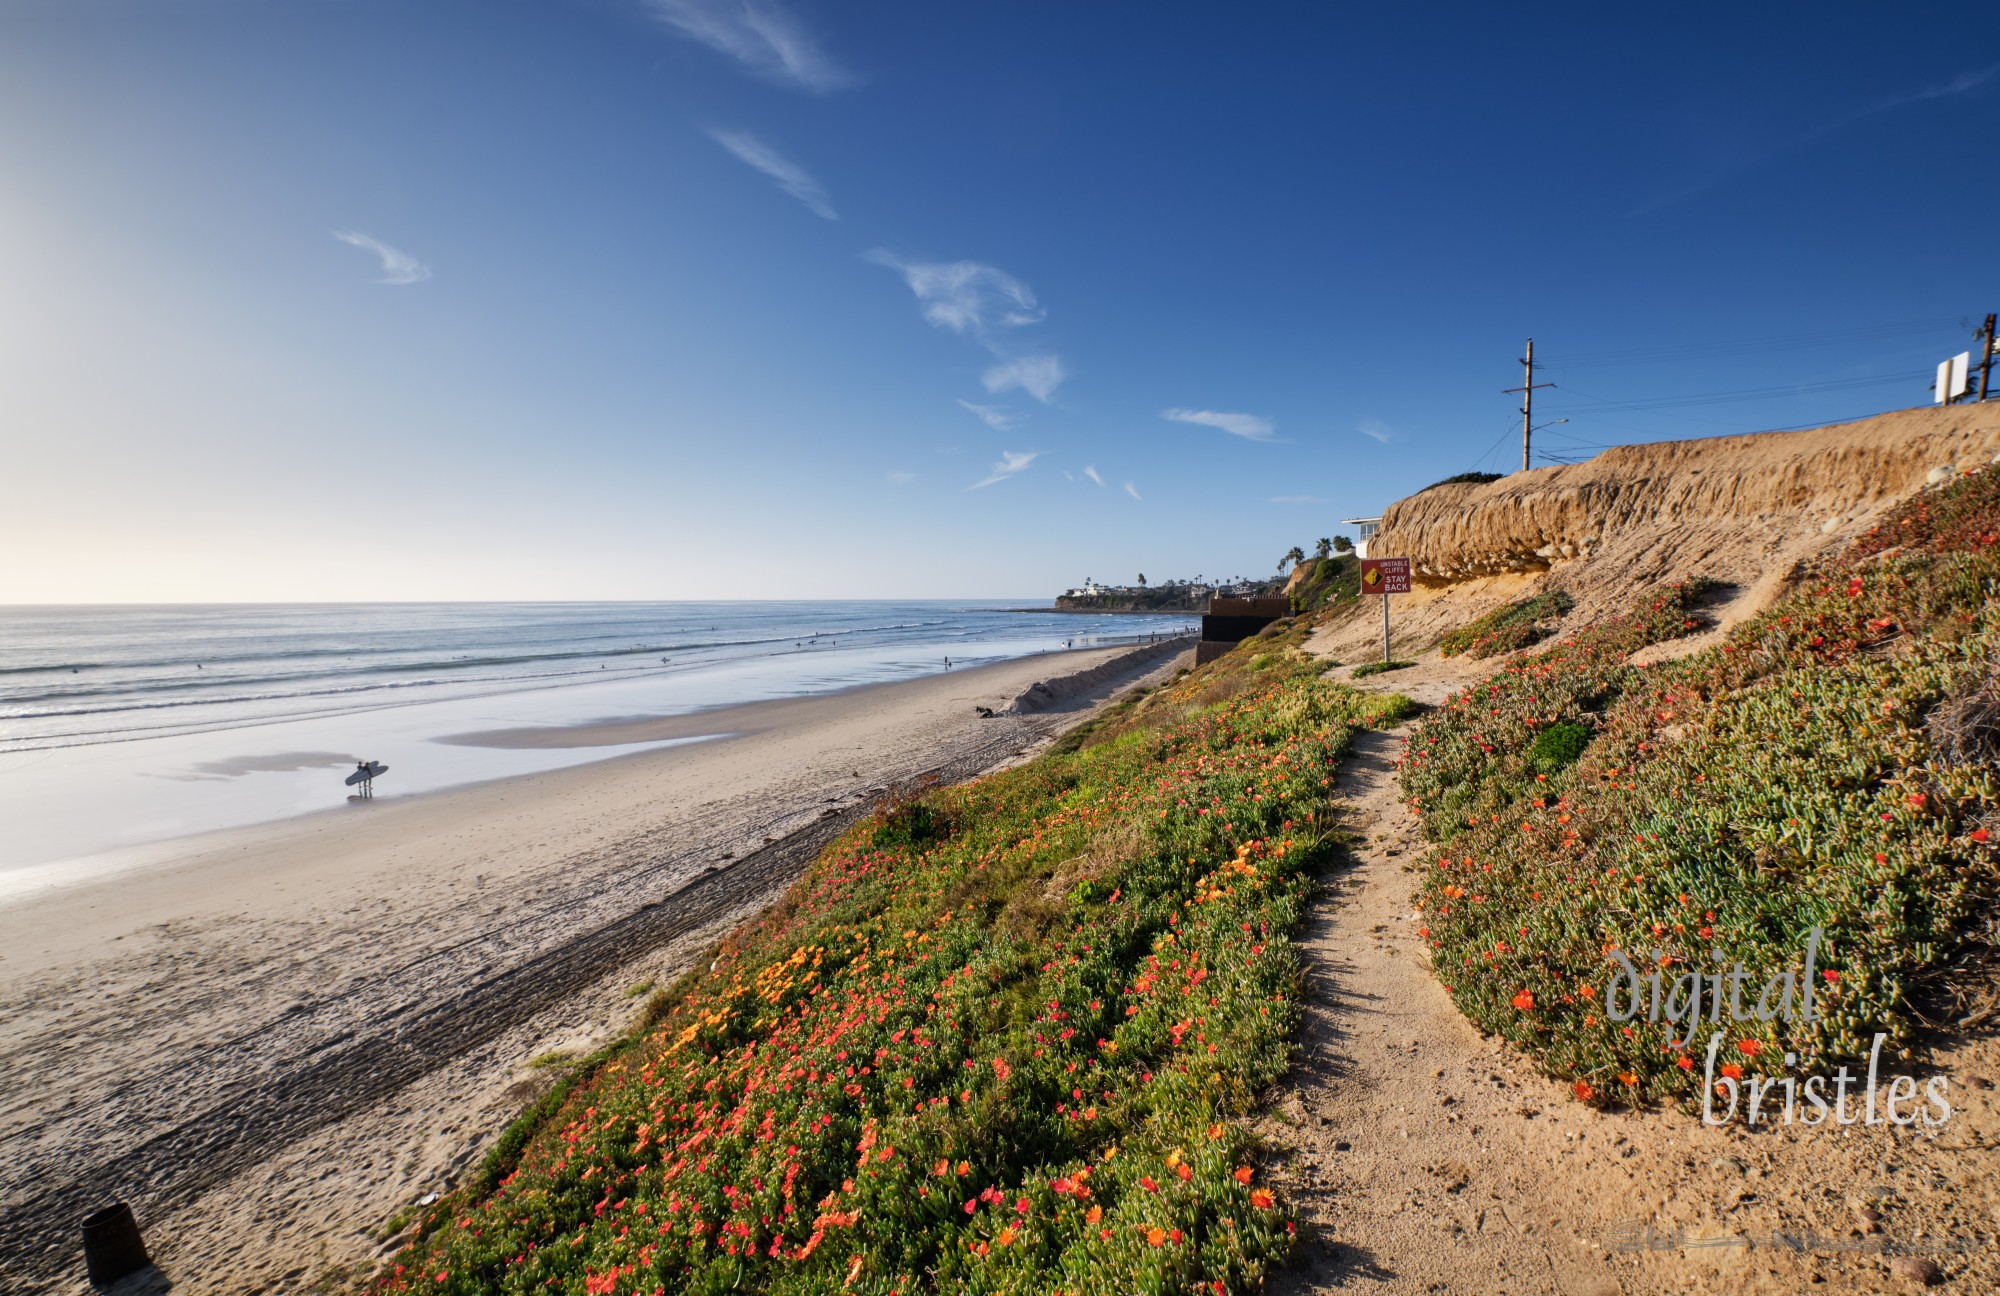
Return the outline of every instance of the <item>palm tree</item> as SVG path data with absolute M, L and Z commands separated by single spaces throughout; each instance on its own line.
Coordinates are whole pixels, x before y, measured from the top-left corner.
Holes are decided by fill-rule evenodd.
M 1315 553 L 1316 557 L 1323 560 L 1330 556 L 1333 545 L 1333 541 L 1329 538 L 1322 538 L 1317 541 Z
M 1302 549 L 1295 545 L 1281 558 L 1277 566 L 1277 570 L 1282 573 L 1286 568 L 1288 563 L 1294 565 L 1301 563 L 1305 560 L 1305 555 Z
M 1350 552 L 1355 548 L 1351 538 L 1344 535 L 1338 535 L 1332 538 L 1334 551 L 1343 553 Z

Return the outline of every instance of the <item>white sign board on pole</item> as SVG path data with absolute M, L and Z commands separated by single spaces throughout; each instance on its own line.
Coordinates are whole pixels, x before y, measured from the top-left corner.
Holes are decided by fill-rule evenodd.
M 1956 399 L 1966 394 L 1969 387 L 1969 378 L 1970 356 L 1969 352 L 1961 352 L 1950 360 L 1951 371 L 1949 388 L 1951 399 Z
M 1952 362 L 1948 360 L 1938 364 L 1934 386 L 1935 396 L 1934 403 L 1943 404 L 1949 400 L 1948 390 L 1950 385 Z

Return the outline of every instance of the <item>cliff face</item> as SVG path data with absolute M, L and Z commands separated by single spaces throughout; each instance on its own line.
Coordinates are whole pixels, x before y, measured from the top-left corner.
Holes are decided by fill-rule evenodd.
M 1397 637 L 1413 651 L 1502 602 L 1556 586 L 1570 593 L 1577 603 L 1564 625 L 1626 610 L 1639 588 L 1704 575 L 1731 586 L 1713 612 L 1720 632 L 1787 591 L 1805 561 L 1864 532 L 1887 506 L 1921 489 L 1939 468 L 1984 466 L 2000 451 L 2000 400 L 1986 404 L 1909 410 L 1819 429 L 1618 447 L 1580 465 L 1536 469 L 1481 485 L 1439 486 L 1390 505 L 1369 552 L 1412 558 L 1417 590 L 1393 600 Z M 1315 643 L 1335 656 L 1364 651 L 1381 630 L 1366 617 L 1329 625 Z M 1677 641 L 1676 651 L 1701 641 Z
M 1932 468 L 1986 463 L 2000 448 L 2000 401 L 1988 405 L 1912 410 L 1820 429 L 1617 447 L 1583 464 L 1532 470 L 1482 485 L 1440 486 L 1390 505 L 1370 554 L 1412 557 L 1418 581 L 1439 586 L 1472 577 L 1558 568 L 1634 547 L 1651 548 L 1676 537 L 1707 549 L 1699 532 L 1732 533 L 1745 529 L 1833 535 L 1921 487 Z

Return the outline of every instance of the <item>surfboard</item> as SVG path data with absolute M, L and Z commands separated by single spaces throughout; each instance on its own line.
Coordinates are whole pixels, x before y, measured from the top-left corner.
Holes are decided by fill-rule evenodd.
M 357 769 L 346 778 L 345 784 L 350 786 L 358 784 L 365 780 L 379 775 L 387 771 L 388 767 L 380 762 L 370 762 L 366 770 Z

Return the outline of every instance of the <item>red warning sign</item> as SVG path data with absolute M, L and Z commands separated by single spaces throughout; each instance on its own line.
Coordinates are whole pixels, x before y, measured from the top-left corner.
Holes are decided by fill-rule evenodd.
M 1405 556 L 1400 558 L 1362 559 L 1360 563 L 1360 581 L 1363 594 L 1398 594 L 1411 592 L 1411 560 Z

